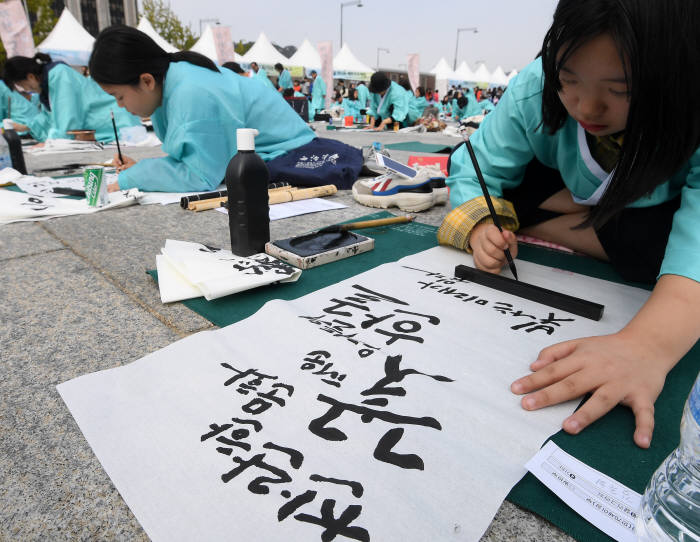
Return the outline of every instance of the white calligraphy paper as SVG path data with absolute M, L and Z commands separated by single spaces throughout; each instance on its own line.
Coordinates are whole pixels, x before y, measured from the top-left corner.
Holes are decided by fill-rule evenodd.
M 100 211 L 136 204 L 139 193 L 138 189 L 134 189 L 109 193 L 109 204 L 102 207 L 89 207 L 85 199 L 72 199 L 61 197 L 54 197 L 34 196 L 30 194 L 0 189 L 0 225 L 14 222 L 46 220 L 55 217 L 94 213 Z
M 222 329 L 195 334 L 126 366 L 78 377 L 57 388 L 109 476 L 149 536 L 156 541 L 189 540 L 479 540 L 509 489 L 525 474 L 524 464 L 574 409 L 576 401 L 532 412 L 523 410 L 509 387 L 548 344 L 587 335 L 609 333 L 621 328 L 646 300 L 648 292 L 519 261 L 521 280 L 606 304 L 605 317 L 598 323 L 452 277 L 455 264 L 471 264 L 471 257 L 453 249 L 438 247 L 369 271 L 290 302 L 270 301 L 252 317 Z
M 164 303 L 203 296 L 209 300 L 258 287 L 275 283 L 295 282 L 301 274 L 301 270 L 263 253 L 242 257 L 233 254 L 228 250 L 209 247 L 202 244 L 168 239 L 162 251 L 162 258 L 157 258 L 157 264 L 161 297 Z M 161 283 L 161 277 L 166 279 Z

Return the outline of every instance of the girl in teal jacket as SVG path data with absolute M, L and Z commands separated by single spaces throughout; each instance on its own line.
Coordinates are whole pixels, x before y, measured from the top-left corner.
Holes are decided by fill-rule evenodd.
M 40 93 L 40 100 L 43 107 L 47 112 L 47 117 L 37 116 L 27 124 L 34 137 L 46 134 L 41 139 L 69 138 L 67 130 L 95 130 L 95 139 L 101 142 L 112 142 L 115 138 L 110 112 L 114 112 L 117 129 L 140 125 L 140 120 L 126 111 L 119 108 L 114 99 L 106 93 L 91 79 L 85 77 L 67 65 L 61 62 L 52 62 L 50 56 L 42 53 L 38 53 L 32 58 L 16 56 L 7 60 L 5 67 L 4 80 L 8 87 L 13 88 L 18 85 L 27 91 Z
M 112 27 L 103 31 L 96 40 L 90 62 L 90 72 L 106 92 L 114 96 L 119 105 L 136 114 L 151 117 L 156 135 L 161 139 L 167 157 L 141 160 L 137 163 L 125 156 L 119 167 L 118 185 L 110 189 L 139 188 L 143 190 L 175 192 L 200 191 L 212 189 L 222 182 L 228 162 L 237 151 L 236 132 L 237 128 L 256 128 L 259 132 L 256 141 L 256 152 L 265 160 L 270 160 L 313 140 L 314 134 L 277 91 L 252 79 L 240 76 L 229 70 L 220 70 L 206 57 L 190 52 L 167 53 L 145 34 L 131 27 Z
M 564 421 L 563 428 L 574 435 L 619 403 L 630 406 L 636 419 L 635 444 L 648 448 L 654 425 L 653 406 L 668 372 L 700 338 L 700 80 L 690 66 L 700 66 L 700 10 L 688 8 L 687 0 L 640 1 L 632 0 L 560 0 L 540 56 L 512 81 L 499 103 L 470 139 L 503 225 L 608 261 L 627 279 L 656 282 L 650 298 L 627 326 L 612 335 L 575 340 L 545 348 L 530 367 L 535 372 L 512 383 L 511 390 L 525 395 L 521 405 L 529 411 L 592 393 L 582 407 Z M 463 145 L 453 154 L 448 182 L 453 208 L 438 232 L 439 242 L 472 251 L 477 268 L 498 273 L 505 262 L 504 248 L 516 255 L 517 245 L 513 231 L 500 232 L 489 220 L 489 213 L 469 157 Z
M 15 123 L 15 128 L 20 134 L 29 131 L 33 137 L 39 141 L 43 141 L 46 136 L 45 122 L 37 122 L 37 117 L 44 115 L 38 101 L 32 97 L 32 101 L 27 99 L 15 90 L 10 90 L 4 82 L 0 80 L 0 116 L 2 119 L 9 118 Z M 32 124 L 34 130 L 30 130 L 29 125 Z
M 408 95 L 405 89 L 397 83 L 389 80 L 387 76 L 382 72 L 375 72 L 372 76 L 370 82 L 370 105 L 367 113 L 370 117 L 369 128 L 373 128 L 378 131 L 382 130 L 389 124 L 395 122 L 402 124 L 406 119 L 408 112 Z M 378 125 L 374 125 L 379 120 Z

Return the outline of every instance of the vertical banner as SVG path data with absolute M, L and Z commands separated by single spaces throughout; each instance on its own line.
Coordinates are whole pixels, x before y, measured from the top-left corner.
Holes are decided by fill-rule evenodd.
M 34 44 L 31 31 L 27 17 L 22 4 L 21 0 L 7 0 L 0 3 L 0 37 L 7 53 L 8 58 L 19 55 L 23 56 L 32 57 L 35 53 Z
M 409 54 L 407 58 L 407 68 L 408 78 L 411 86 L 414 91 L 419 85 L 420 78 L 419 77 L 419 54 Z
M 321 72 L 320 74 L 326 86 L 326 94 L 324 107 L 328 109 L 332 100 L 334 86 L 333 77 L 333 65 L 332 44 L 331 40 L 317 43 L 318 54 L 319 53 L 321 61 Z
M 231 32 L 231 28 L 228 26 L 221 26 L 217 25 L 211 27 L 214 38 L 215 48 L 219 64 L 235 60 L 235 57 Z

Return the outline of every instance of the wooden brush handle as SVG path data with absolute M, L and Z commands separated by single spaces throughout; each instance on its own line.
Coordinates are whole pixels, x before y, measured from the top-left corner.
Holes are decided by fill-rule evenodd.
M 269 204 L 274 204 L 286 202 L 332 195 L 336 193 L 337 189 L 335 185 L 326 185 L 322 186 L 302 189 L 296 188 L 279 189 L 269 192 Z
M 400 223 L 404 223 L 413 221 L 415 217 L 406 215 L 396 217 L 363 221 L 349 223 L 340 225 L 341 230 L 351 230 L 368 228 Z

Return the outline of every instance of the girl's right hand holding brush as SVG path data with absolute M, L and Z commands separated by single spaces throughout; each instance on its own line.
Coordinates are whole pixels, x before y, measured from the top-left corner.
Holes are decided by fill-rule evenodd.
M 517 257 L 517 242 L 515 234 L 508 230 L 500 231 L 493 223 L 485 222 L 478 225 L 474 228 L 470 237 L 469 244 L 473 251 L 473 257 L 476 268 L 488 272 L 499 273 L 507 261 L 504 251 L 508 247 L 514 259 Z
M 118 171 L 122 171 L 131 167 L 136 164 L 135 160 L 127 156 L 122 154 L 121 160 L 118 153 L 113 156 L 113 162 L 117 170 Z

